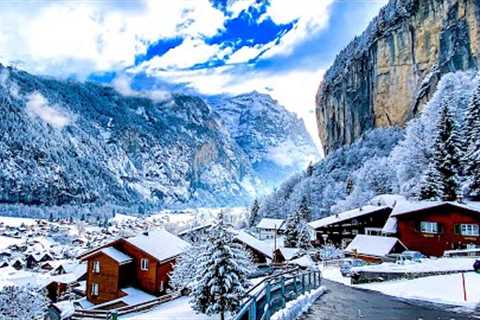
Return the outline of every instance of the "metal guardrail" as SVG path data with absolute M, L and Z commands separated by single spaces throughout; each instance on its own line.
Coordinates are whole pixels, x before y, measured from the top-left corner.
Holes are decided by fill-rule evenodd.
M 273 313 L 284 308 L 287 302 L 295 299 L 300 295 L 320 287 L 321 285 L 321 275 L 320 271 L 301 271 L 298 269 L 294 269 L 267 278 L 249 290 L 240 310 L 233 318 L 233 320 L 270 320 Z
M 475 248 L 471 249 L 467 249 L 449 250 L 445 251 L 444 254 L 445 257 L 480 257 L 480 248 Z

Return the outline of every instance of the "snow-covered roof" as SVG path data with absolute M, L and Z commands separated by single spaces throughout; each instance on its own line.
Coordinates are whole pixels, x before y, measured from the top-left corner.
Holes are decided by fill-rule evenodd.
M 345 251 L 350 253 L 356 250 L 357 253 L 366 255 L 377 256 L 385 256 L 390 253 L 396 244 L 399 243 L 406 248 L 400 241 L 400 240 L 394 237 L 389 237 L 366 235 L 357 235 L 353 240 L 347 247 Z
M 133 258 L 113 247 L 106 247 L 95 251 L 82 258 L 85 259 L 97 254 L 102 253 L 106 255 L 121 265 L 124 264 L 131 262 Z
M 271 259 L 273 254 L 273 249 L 271 245 L 271 244 L 262 241 L 257 239 L 243 230 L 242 230 L 237 233 L 235 237 L 237 240 L 254 249 Z
M 397 218 L 390 216 L 387 220 L 383 228 L 382 227 L 382 232 L 388 234 L 393 234 L 397 232 Z
M 304 255 L 301 257 L 290 261 L 290 263 L 299 265 L 305 267 L 315 266 L 315 262 L 313 261 L 309 255 Z
M 282 219 L 264 218 L 263 217 L 259 223 L 258 223 L 256 227 L 257 229 L 278 230 L 284 230 L 284 225 L 285 221 L 286 220 Z
M 359 217 L 379 211 L 384 210 L 390 208 L 387 206 L 377 206 L 367 205 L 365 206 L 348 211 L 337 214 L 332 215 L 321 219 L 310 222 L 309 225 L 314 229 L 316 229 L 341 222 L 347 220 Z
M 391 216 L 397 216 L 409 213 L 416 211 L 423 210 L 443 205 L 448 204 L 461 208 L 469 210 L 476 211 L 480 213 L 480 202 L 471 202 L 473 201 L 458 203 L 460 202 L 435 201 L 413 201 L 406 200 L 402 201 L 398 201 L 392 211 Z
M 382 194 L 376 196 L 369 201 L 369 204 L 379 206 L 387 206 L 391 208 L 393 208 L 396 204 L 396 203 L 401 201 L 405 201 L 406 199 L 404 196 L 396 194 Z
M 130 238 L 124 240 L 150 255 L 161 262 L 176 257 L 184 252 L 188 248 L 190 247 L 189 243 L 174 235 L 164 230 L 158 230 L 154 231 L 151 231 L 147 234 L 143 234 Z
M 285 259 L 288 261 L 294 258 L 298 257 L 299 251 L 299 249 L 297 248 L 290 248 L 280 247 L 279 250 Z

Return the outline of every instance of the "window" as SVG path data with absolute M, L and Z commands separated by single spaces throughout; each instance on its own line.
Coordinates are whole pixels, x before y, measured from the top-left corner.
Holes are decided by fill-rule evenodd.
M 438 223 L 434 222 L 432 222 L 422 221 L 420 224 L 420 230 L 422 233 L 426 233 L 435 234 L 439 233 Z
M 93 272 L 96 273 L 100 273 L 100 261 L 96 260 L 94 260 L 93 263 Z
M 466 236 L 479 236 L 479 225 L 477 224 L 461 224 L 460 231 L 461 229 L 461 235 Z
M 149 265 L 149 261 L 148 259 L 142 258 L 141 261 L 141 270 L 144 271 L 148 271 Z
M 97 283 L 92 283 L 91 290 L 91 295 L 94 296 L 98 296 L 99 294 L 99 284 Z

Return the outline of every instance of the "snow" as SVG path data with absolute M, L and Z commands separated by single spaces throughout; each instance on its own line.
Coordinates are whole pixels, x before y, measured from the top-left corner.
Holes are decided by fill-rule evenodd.
M 282 219 L 262 218 L 260 222 L 258 223 L 256 227 L 257 229 L 274 230 L 284 230 L 285 228 L 284 226 L 285 220 L 283 219 Z
M 397 231 L 397 218 L 393 217 L 389 217 L 386 222 L 383 228 L 382 227 L 382 232 L 388 234 L 395 234 Z
M 351 210 L 334 215 L 329 216 L 321 219 L 310 222 L 309 224 L 313 229 L 317 229 L 323 227 L 333 224 L 341 222 L 345 220 L 356 218 L 368 214 L 373 213 L 377 211 L 383 210 L 390 207 L 384 206 L 377 206 L 367 205 L 362 207 Z
M 475 258 L 469 258 L 459 257 L 457 258 L 422 259 L 422 262 L 414 262 L 406 264 L 399 264 L 386 262 L 381 264 L 358 267 L 351 269 L 357 271 L 376 272 L 409 272 L 413 273 L 422 272 L 436 272 L 459 271 L 473 271 L 473 265 L 476 260 Z
M 31 272 L 30 271 L 20 270 L 18 271 L 11 267 L 0 268 L 0 288 L 11 285 L 20 286 L 30 285 L 30 286 L 39 288 L 47 285 L 50 281 L 48 275 Z
M 243 230 L 241 230 L 236 234 L 235 239 L 260 252 L 267 257 L 271 259 L 273 254 L 273 248 L 274 247 L 269 244 L 257 239 Z
M 299 318 L 303 313 L 307 312 L 312 305 L 325 291 L 325 287 L 321 287 L 316 289 L 299 296 L 294 300 L 287 303 L 285 308 L 280 310 L 272 315 L 271 320 L 294 320 Z
M 464 302 L 462 281 L 461 274 L 459 273 L 421 278 L 410 280 L 404 280 L 358 285 L 361 288 L 378 291 L 388 295 L 409 299 L 423 300 L 435 303 L 440 303 L 464 306 L 474 309 L 480 301 L 480 274 L 476 274 L 472 272 L 467 272 L 465 277 L 467 296 L 467 301 Z
M 338 266 L 334 266 L 330 265 L 331 266 L 321 266 L 319 269 L 321 270 L 322 276 L 325 279 L 336 282 L 341 283 L 345 285 L 351 285 L 351 278 L 349 277 L 345 277 L 341 274 L 340 269 Z
M 404 196 L 396 194 L 383 194 L 374 197 L 368 202 L 372 205 L 381 206 L 387 206 L 391 208 L 395 207 L 396 204 L 401 201 L 405 201 L 406 198 Z
M 195 312 L 191 307 L 189 303 L 189 297 L 182 297 L 172 301 L 164 303 L 159 306 L 158 307 L 146 312 L 133 315 L 128 315 L 120 318 L 122 319 L 137 320 L 208 320 L 213 319 L 209 316 L 195 313 Z
M 385 256 L 391 252 L 396 244 L 399 243 L 406 248 L 400 241 L 399 239 L 392 237 L 377 236 L 367 235 L 357 235 L 353 240 L 347 247 L 344 251 L 352 253 L 355 249 L 358 253 L 367 255 L 378 256 L 380 257 Z
M 4 216 L 0 216 L 0 224 L 2 224 L 2 223 L 7 226 L 16 227 L 18 227 L 22 225 L 23 224 L 27 226 L 35 225 L 36 223 L 35 219 L 26 218 L 10 217 Z
M 311 267 L 315 266 L 315 264 L 309 255 L 305 255 L 301 257 L 290 261 L 290 263 L 300 265 L 298 266 L 307 267 Z
M 297 248 L 290 248 L 281 247 L 279 250 L 283 256 L 287 261 L 289 261 L 294 258 L 298 257 L 299 251 L 301 251 Z
M 0 250 L 3 250 L 7 248 L 12 245 L 19 245 L 25 242 L 25 240 L 24 239 L 12 238 L 13 237 L 0 236 Z
M 148 235 L 142 234 L 132 238 L 127 238 L 126 241 L 152 256 L 161 262 L 176 257 L 184 252 L 190 245 L 185 241 L 170 233 L 165 230 L 156 230 L 148 233 Z
M 406 200 L 402 201 L 399 201 L 392 210 L 391 217 L 411 213 L 412 211 L 416 211 L 423 210 L 440 206 L 447 204 L 449 204 L 459 208 L 475 211 L 480 214 L 480 203 L 471 201 L 462 203 L 457 202 L 441 201 L 413 201 Z
M 69 318 L 74 314 L 75 310 L 75 308 L 73 302 L 69 301 L 63 301 L 52 304 L 60 311 L 60 319 L 65 319 Z
M 124 264 L 128 263 L 132 261 L 132 259 L 131 257 L 116 249 L 112 247 L 108 247 L 100 250 L 100 252 L 101 252 L 113 259 L 120 264 Z

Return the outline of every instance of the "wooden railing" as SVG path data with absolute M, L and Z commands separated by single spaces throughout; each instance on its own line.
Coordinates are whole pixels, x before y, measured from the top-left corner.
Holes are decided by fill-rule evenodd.
M 77 309 L 72 317 L 73 320 L 78 319 L 95 319 L 114 320 L 121 316 L 135 312 L 147 310 L 152 308 L 158 305 L 175 299 L 180 296 L 180 292 L 175 292 L 170 294 L 164 295 L 155 299 L 140 303 L 139 304 L 126 306 L 115 309 L 109 310 L 87 310 Z
M 321 275 L 320 271 L 301 271 L 298 269 L 294 269 L 267 278 L 249 290 L 248 294 L 245 298 L 240 311 L 234 316 L 233 320 L 270 320 L 273 313 L 281 309 L 285 308 L 287 302 L 295 299 L 300 295 L 312 290 L 320 287 L 321 283 Z

